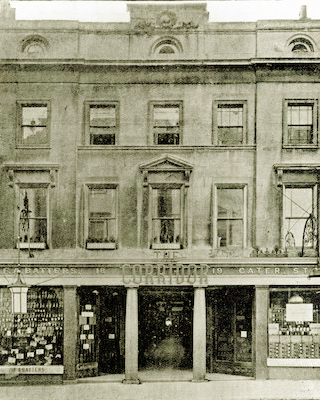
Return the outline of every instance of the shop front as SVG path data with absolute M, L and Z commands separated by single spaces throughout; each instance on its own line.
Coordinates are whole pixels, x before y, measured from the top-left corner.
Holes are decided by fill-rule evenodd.
M 270 288 L 270 300 L 268 328 L 268 361 L 269 377 L 272 379 L 318 379 L 318 369 L 320 366 L 320 287 L 312 286 L 290 286 L 288 287 L 274 286 Z
M 12 313 L 12 298 L 9 288 L 1 287 L 0 293 L 0 380 L 6 380 L 17 377 L 21 381 L 25 381 L 28 376 L 28 381 L 41 381 L 62 382 L 63 368 L 63 347 L 64 325 L 64 314 L 63 291 L 62 287 L 35 287 L 28 290 L 27 296 L 26 313 Z
M 154 378 L 158 371 L 177 371 L 188 372 L 188 376 L 195 381 L 202 381 L 214 374 L 240 375 L 260 379 L 315 379 L 320 369 L 320 278 L 309 279 L 316 266 L 292 266 L 281 259 L 275 266 L 268 260 L 259 261 L 251 260 L 240 265 L 216 263 L 198 264 L 168 262 L 140 263 L 108 263 L 59 266 L 41 266 L 37 265 L 20 266 L 21 274 L 28 287 L 25 313 L 13 313 L 10 286 L 16 279 L 17 267 L 6 265 L 2 270 L 0 294 L 0 378 L 3 382 L 16 381 L 59 383 L 89 377 L 116 374 L 123 383 L 139 383 L 150 369 Z

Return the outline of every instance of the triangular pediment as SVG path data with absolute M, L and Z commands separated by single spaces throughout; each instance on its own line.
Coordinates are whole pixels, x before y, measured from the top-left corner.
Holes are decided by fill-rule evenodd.
M 185 161 L 172 156 L 166 155 L 146 163 L 140 165 L 140 170 L 145 171 L 156 171 L 160 172 L 161 171 L 187 171 L 191 172 L 193 168 L 193 165 Z

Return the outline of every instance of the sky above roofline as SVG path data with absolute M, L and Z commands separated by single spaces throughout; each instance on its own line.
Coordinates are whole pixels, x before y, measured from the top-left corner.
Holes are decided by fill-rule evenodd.
M 39 1 L 34 0 L 30 1 L 10 1 L 10 5 L 16 9 L 16 19 L 21 20 L 77 20 L 85 22 L 129 22 L 129 14 L 127 11 L 127 4 L 133 3 L 154 4 L 160 4 L 160 1 L 144 1 L 140 2 L 136 1 L 87 1 L 83 0 L 79 1 L 65 1 L 61 0 L 57 1 Z M 209 13 L 209 22 L 241 22 L 274 19 L 287 19 L 292 20 L 299 19 L 299 13 L 302 5 L 307 5 L 307 16 L 312 19 L 320 19 L 320 13 L 319 0 L 222 0 L 218 1 L 200 1 L 207 4 L 207 9 Z M 184 1 L 170 1 L 170 3 L 180 4 Z

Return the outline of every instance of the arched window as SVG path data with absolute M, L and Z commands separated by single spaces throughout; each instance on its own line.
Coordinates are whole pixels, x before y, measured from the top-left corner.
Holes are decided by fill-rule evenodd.
M 300 38 L 296 38 L 290 42 L 289 47 L 292 52 L 296 53 L 300 53 L 304 52 L 305 53 L 309 52 L 313 52 L 314 50 L 313 44 L 307 39 L 306 38 L 298 37 Z
M 151 52 L 152 54 L 169 55 L 178 54 L 182 52 L 182 47 L 181 45 L 178 41 L 173 38 L 167 38 L 161 40 L 154 44 L 152 50 L 151 48 Z
M 160 48 L 159 53 L 160 54 L 173 54 L 175 53 L 175 49 L 172 46 L 168 45 L 164 45 Z
M 37 35 L 33 35 L 28 37 L 23 40 L 21 50 L 23 53 L 27 54 L 31 57 L 38 57 L 43 55 L 49 46 L 49 44 L 47 40 L 43 37 Z

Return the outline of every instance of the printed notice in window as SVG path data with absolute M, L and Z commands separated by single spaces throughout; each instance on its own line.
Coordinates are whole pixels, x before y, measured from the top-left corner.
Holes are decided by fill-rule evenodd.
M 286 320 L 287 322 L 292 321 L 302 321 L 300 322 L 309 321 L 313 322 L 313 304 L 286 304 Z

